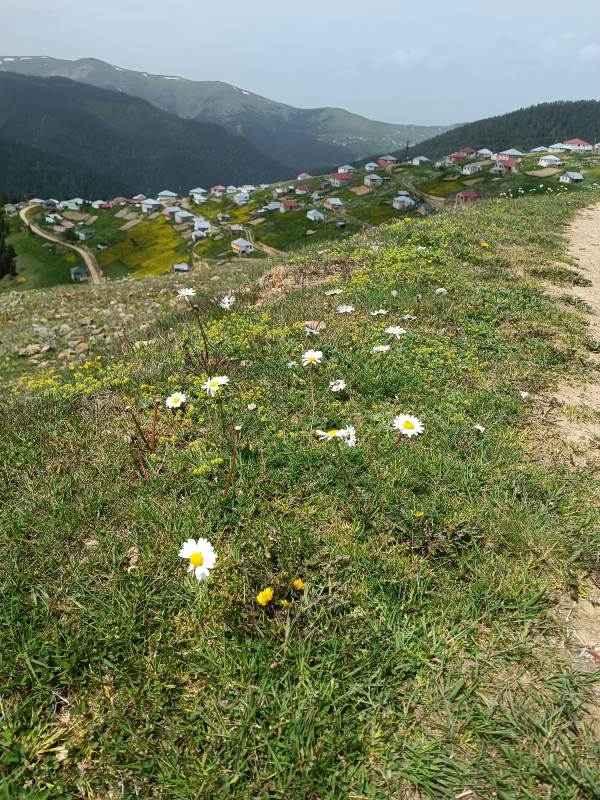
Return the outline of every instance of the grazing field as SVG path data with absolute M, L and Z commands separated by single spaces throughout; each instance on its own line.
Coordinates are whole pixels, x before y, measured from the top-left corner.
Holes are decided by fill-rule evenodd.
M 31 233 L 25 228 L 18 217 L 11 217 L 9 221 L 11 232 L 8 240 L 17 253 L 17 280 L 8 279 L 0 283 L 0 289 L 39 289 L 71 283 L 70 269 L 82 261 L 75 253 L 60 245 L 45 241 Z
M 560 379 L 592 368 L 584 318 L 545 295 L 531 272 L 565 260 L 561 232 L 578 208 L 600 200 L 599 191 L 481 203 L 424 220 L 408 220 L 300 253 L 241 292 L 230 312 L 214 303 L 224 285 L 195 284 L 197 295 L 176 300 L 172 277 L 147 284 L 158 292 L 174 289 L 166 308 L 145 308 L 153 296 L 119 296 L 137 323 L 124 333 L 123 351 L 64 370 L 41 370 L 11 378 L 1 415 L 3 490 L 13 502 L 0 504 L 0 523 L 4 523 L 1 684 L 4 733 L 0 773 L 5 798 L 279 798 L 327 800 L 406 798 L 508 798 L 567 800 L 598 797 L 600 749 L 591 731 L 590 690 L 598 675 L 577 673 L 558 644 L 561 634 L 551 612 L 566 593 L 577 594 L 588 571 L 598 569 L 598 475 L 548 460 L 534 420 L 535 397 Z M 178 557 L 184 541 L 206 538 L 216 550 L 216 564 L 202 583 L 186 570 L 213 565 L 196 550 Z M 108 313 L 120 283 L 101 287 Z M 210 394 L 204 382 L 216 375 L 229 378 Z
M 107 278 L 121 277 L 128 274 L 136 278 L 158 275 L 169 272 L 174 263 L 190 260 L 189 247 L 186 242 L 163 217 L 150 221 L 145 219 L 128 231 L 120 230 L 109 248 L 98 253 L 98 260 Z

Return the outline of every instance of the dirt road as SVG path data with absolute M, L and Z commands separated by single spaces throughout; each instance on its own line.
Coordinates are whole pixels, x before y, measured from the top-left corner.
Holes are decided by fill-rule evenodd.
M 20 210 L 19 215 L 24 224 L 34 233 L 40 237 L 59 244 L 64 247 L 71 249 L 78 253 L 83 260 L 88 270 L 92 283 L 96 284 L 100 284 L 103 278 L 101 268 L 92 252 L 86 248 L 66 241 L 57 236 L 53 235 L 36 225 L 28 219 L 27 215 L 28 207 Z

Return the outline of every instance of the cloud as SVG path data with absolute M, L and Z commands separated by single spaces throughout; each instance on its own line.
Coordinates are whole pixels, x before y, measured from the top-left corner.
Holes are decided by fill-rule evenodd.
M 411 47 L 404 50 L 398 50 L 390 54 L 387 61 L 395 64 L 401 68 L 406 68 L 415 66 L 427 62 L 429 59 L 429 52 L 426 48 L 418 47 Z
M 580 55 L 580 59 L 584 61 L 600 61 L 600 44 L 596 43 L 592 43 L 585 46 L 581 51 Z

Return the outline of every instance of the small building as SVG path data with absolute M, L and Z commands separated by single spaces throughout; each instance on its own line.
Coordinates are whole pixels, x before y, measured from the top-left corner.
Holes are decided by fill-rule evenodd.
M 194 215 L 189 211 L 185 209 L 181 209 L 176 212 L 174 216 L 176 224 L 191 223 L 194 219 Z
M 431 160 L 424 156 L 418 156 L 414 158 L 413 158 L 410 163 L 414 166 L 420 167 L 425 165 L 430 162 L 430 161 Z
M 449 156 L 444 158 L 440 159 L 434 163 L 434 169 L 438 170 L 442 170 L 450 168 L 454 165 L 454 161 Z
M 293 199 L 284 199 L 280 204 L 280 213 L 284 213 L 284 214 L 289 212 L 298 210 L 300 207 L 299 203 Z
M 179 206 L 174 205 L 172 206 L 166 206 L 162 214 L 168 219 L 174 218 L 176 214 L 182 210 Z
M 44 202 L 44 200 L 39 198 L 33 198 L 28 201 L 29 206 L 42 205 Z
M 600 155 L 600 142 L 594 145 L 593 150 L 594 155 Z
M 494 167 L 490 171 L 491 174 L 498 175 L 503 175 L 509 172 L 517 172 L 518 166 L 518 161 L 514 159 L 503 159 L 505 160 L 498 161 Z
M 96 200 L 91 203 L 91 207 L 96 210 L 103 209 L 106 205 L 106 201 L 102 200 Z
M 479 149 L 478 149 L 476 154 L 478 158 L 479 157 L 487 159 L 491 159 L 493 157 L 493 153 L 490 149 L 486 148 L 481 148 Z
M 64 210 L 76 211 L 80 211 L 80 210 L 84 203 L 83 199 L 79 198 L 72 198 L 74 199 L 63 201 L 59 206 Z
M 329 181 L 331 186 L 335 188 L 342 188 L 348 185 L 352 182 L 353 178 L 351 174 L 343 172 L 345 173 L 339 173 L 329 176 Z
M 471 190 L 466 190 L 459 192 L 456 196 L 456 204 L 462 204 L 475 201 L 479 199 L 479 195 L 478 192 Z
M 338 173 L 341 174 L 347 173 L 351 173 L 355 171 L 355 167 L 352 166 L 352 165 L 346 164 L 338 168 Z
M 232 224 L 234 225 L 230 225 L 230 232 L 235 235 L 238 234 L 243 234 L 244 232 L 244 228 L 242 225 L 238 224 Z
M 536 153 L 543 153 L 548 152 L 548 148 L 545 146 L 538 146 L 536 147 L 531 149 L 529 152 L 533 154 Z
M 555 155 L 551 154 L 547 154 L 538 160 L 538 165 L 545 168 L 548 167 L 559 167 L 563 165 L 563 161 Z
M 515 148 L 510 148 L 500 152 L 496 156 L 496 160 L 500 162 L 505 161 L 518 161 L 524 158 L 525 154 L 519 150 Z
M 306 213 L 307 218 L 313 222 L 321 222 L 325 220 L 325 217 L 323 213 L 316 209 L 311 209 Z
M 577 138 L 565 140 L 565 145 L 569 151 L 573 152 L 592 153 L 593 149 L 593 145 L 587 141 Z
M 321 197 L 319 193 L 317 192 L 313 192 L 311 196 L 311 200 L 312 202 L 316 202 L 320 201 Z
M 16 205 L 11 203 L 8 203 L 3 206 L 4 212 L 8 215 L 12 215 L 16 214 L 18 209 Z
M 75 231 L 75 234 L 79 241 L 84 242 L 89 240 L 95 235 L 93 230 L 83 228 Z
M 250 196 L 246 191 L 242 191 L 233 195 L 233 201 L 236 205 L 240 207 L 246 205 L 250 202 Z
M 182 263 L 177 263 L 172 266 L 172 272 L 176 273 L 187 272 L 190 270 L 190 265 L 186 262 L 180 262 Z
M 403 194 L 395 197 L 392 202 L 393 208 L 396 210 L 405 210 L 415 205 L 415 201 L 409 196 Z
M 475 174 L 481 170 L 481 165 L 476 162 L 472 162 L 464 165 L 461 170 L 462 174 L 466 176 L 470 176 Z
M 559 181 L 564 184 L 570 184 L 579 183 L 583 181 L 584 177 L 581 173 L 577 172 L 567 172 L 560 176 Z
M 344 205 L 343 201 L 339 198 L 335 197 L 327 197 L 324 202 L 324 206 L 330 210 L 334 211 L 338 211 L 342 209 Z
M 548 151 L 552 153 L 559 152 L 564 152 L 568 149 L 565 143 L 560 143 L 560 142 L 552 145 L 548 147 Z
M 45 222 L 50 225 L 56 225 L 60 224 L 63 220 L 62 216 L 56 213 L 52 213 L 45 216 Z
M 454 162 L 465 160 L 475 155 L 475 150 L 471 147 L 463 147 L 451 154 L 450 154 L 449 158 Z
M 389 155 L 385 155 L 378 158 L 377 161 L 378 166 L 382 168 L 390 167 L 398 165 L 399 161 L 396 157 Z
M 281 201 L 275 200 L 274 201 L 270 201 L 265 207 L 266 211 L 280 211 L 282 205 Z
M 146 196 L 143 194 L 137 194 L 132 198 L 135 203 L 138 204 L 142 203 L 145 199 L 146 201 Z
M 295 187 L 295 194 L 299 196 L 301 196 L 305 195 L 309 193 L 309 187 L 305 184 L 301 184 Z
M 366 187 L 373 188 L 380 188 L 383 184 L 383 178 L 379 175 L 375 173 L 371 173 L 366 175 L 363 182 Z
M 236 253 L 241 256 L 246 255 L 254 251 L 253 244 L 244 238 L 239 238 L 231 242 L 232 250 Z
M 110 201 L 113 206 L 126 206 L 128 202 L 127 198 L 123 197 L 115 197 Z
M 163 204 L 175 204 L 177 200 L 178 196 L 176 193 L 169 190 L 163 190 L 157 194 L 157 199 Z
M 306 180 L 311 178 L 312 177 L 309 173 L 305 172 L 301 172 L 297 177 L 297 180 Z
M 208 233 L 211 229 L 211 223 L 203 217 L 194 217 L 194 229 L 198 231 L 204 231 Z
M 141 205 L 141 209 L 142 213 L 147 214 L 151 214 L 160 209 L 162 204 L 155 199 L 149 198 L 142 201 Z
M 210 195 L 216 198 L 220 198 L 224 195 L 226 191 L 226 187 L 222 185 L 216 185 L 212 187 L 211 186 Z
M 89 275 L 88 271 L 86 267 L 81 265 L 70 268 L 70 274 L 72 282 L 84 282 L 89 279 Z
M 369 162 L 364 165 L 365 172 L 373 172 L 379 169 L 379 165 L 375 162 Z

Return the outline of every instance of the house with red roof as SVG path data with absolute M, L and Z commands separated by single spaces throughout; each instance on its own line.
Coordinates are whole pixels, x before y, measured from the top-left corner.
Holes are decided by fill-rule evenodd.
M 310 190 L 309 191 L 309 187 L 305 184 L 301 184 L 295 187 L 295 194 L 299 196 L 308 194 Z
M 309 173 L 305 172 L 301 172 L 297 177 L 297 180 L 306 180 L 312 177 Z
M 329 176 L 329 181 L 332 187 L 337 188 L 342 188 L 348 185 L 353 180 L 353 176 L 348 173 L 338 173 Z
M 501 161 L 497 161 L 495 166 L 490 170 L 490 174 L 500 175 L 504 175 L 508 172 L 517 172 L 518 166 L 518 160 L 514 159 L 506 159 Z
M 460 191 L 456 196 L 456 203 L 459 204 L 477 201 L 480 197 L 478 192 L 471 190 Z
M 399 160 L 395 157 L 390 155 L 386 155 L 377 159 L 378 166 L 383 168 L 388 167 L 394 166 L 399 164 Z
M 212 187 L 211 188 L 210 192 L 211 196 L 219 198 L 223 196 L 224 195 L 226 191 L 226 187 L 222 185 L 216 185 Z
M 568 139 L 564 143 L 569 151 L 574 152 L 587 152 L 591 153 L 593 150 L 593 145 L 587 141 L 577 138 L 572 139 Z
M 451 154 L 448 158 L 454 161 L 459 161 L 467 159 L 475 155 L 476 153 L 475 149 L 470 147 L 464 147 Z
M 300 208 L 300 204 L 296 200 L 292 199 L 285 199 L 281 201 L 280 212 L 285 214 L 289 212 L 298 210 Z

